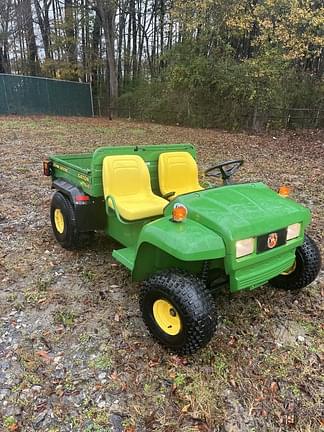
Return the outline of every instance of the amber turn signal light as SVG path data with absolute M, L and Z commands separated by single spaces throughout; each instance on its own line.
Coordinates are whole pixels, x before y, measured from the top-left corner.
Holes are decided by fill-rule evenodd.
M 175 222 L 181 222 L 186 219 L 188 212 L 187 208 L 182 204 L 178 203 L 176 203 L 173 208 L 172 213 L 172 220 Z
M 278 191 L 278 194 L 283 197 L 288 197 L 290 194 L 290 188 L 287 186 L 281 186 Z

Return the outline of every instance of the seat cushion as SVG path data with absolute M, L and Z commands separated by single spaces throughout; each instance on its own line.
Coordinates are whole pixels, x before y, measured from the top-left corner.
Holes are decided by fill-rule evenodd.
M 136 155 L 121 155 L 117 156 L 107 156 L 103 161 L 103 166 L 102 170 L 103 176 L 103 187 L 105 199 L 109 196 L 113 197 L 115 201 L 117 209 L 121 217 L 130 221 L 162 215 L 164 207 L 168 204 L 168 201 L 154 194 L 151 189 L 150 176 L 147 166 L 142 158 Z M 112 200 L 108 200 L 108 205 L 113 208 L 113 204 Z
M 162 195 L 165 195 L 172 192 L 176 193 L 169 199 L 173 199 L 178 195 L 204 189 L 200 186 L 198 178 L 198 170 L 196 162 L 189 152 L 167 152 L 161 154 L 159 157 L 158 166 L 159 184 Z
M 116 203 L 118 210 L 122 218 L 126 220 L 137 220 L 157 216 L 163 215 L 163 211 L 165 207 L 168 203 L 168 201 L 162 198 L 157 196 L 153 194 L 149 196 L 142 195 L 125 197 L 117 198 Z

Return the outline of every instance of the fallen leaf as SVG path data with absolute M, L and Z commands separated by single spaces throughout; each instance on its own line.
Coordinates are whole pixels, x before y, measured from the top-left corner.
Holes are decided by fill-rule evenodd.
M 46 300 L 46 298 L 40 298 L 37 303 L 40 304 L 44 303 Z
M 233 346 L 236 342 L 236 340 L 234 336 L 230 336 L 230 338 L 228 342 L 229 347 L 230 346 Z
M 279 386 L 278 386 L 277 382 L 273 381 L 270 386 L 270 390 L 273 394 L 277 392 L 279 390 Z
M 148 364 L 150 368 L 155 367 L 159 365 L 160 365 L 160 359 L 157 358 L 155 359 L 150 360 Z
M 56 332 L 60 334 L 61 333 L 64 331 L 64 326 L 63 325 L 59 325 L 58 327 L 57 325 Z
M 208 424 L 202 423 L 200 423 L 200 424 L 196 426 L 200 432 L 209 432 L 210 429 L 209 428 L 207 425 Z
M 173 356 L 171 356 L 171 361 L 174 365 L 179 366 L 184 366 L 188 365 L 188 360 L 186 358 L 175 355 Z
M 50 357 L 46 351 L 36 351 L 36 355 L 37 355 L 43 359 L 45 363 L 49 364 L 51 363 L 53 359 Z
M 120 389 L 121 387 L 121 391 L 126 391 L 128 386 L 127 387 L 127 383 L 124 382 L 122 383 Z
M 111 375 L 109 376 L 111 380 L 116 381 L 118 379 L 118 375 L 116 371 L 113 371 Z
M 191 407 L 191 404 L 190 403 L 186 405 L 181 409 L 182 414 L 183 413 L 187 413 L 188 412 L 190 407 Z
M 260 402 L 265 400 L 265 398 L 262 394 L 254 400 L 257 402 Z

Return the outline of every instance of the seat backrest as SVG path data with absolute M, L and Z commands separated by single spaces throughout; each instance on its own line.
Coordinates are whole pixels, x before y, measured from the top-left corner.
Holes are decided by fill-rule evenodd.
M 201 188 L 199 184 L 198 175 L 198 168 L 195 160 L 189 152 L 168 152 L 160 154 L 159 159 L 158 166 L 159 184 L 162 195 L 164 195 L 170 192 L 175 192 L 179 190 L 184 190 L 193 191 Z
M 104 196 L 112 195 L 116 198 L 124 196 L 143 194 L 152 194 L 149 171 L 143 159 L 136 155 L 117 155 L 115 156 L 108 156 L 104 158 L 102 170 Z

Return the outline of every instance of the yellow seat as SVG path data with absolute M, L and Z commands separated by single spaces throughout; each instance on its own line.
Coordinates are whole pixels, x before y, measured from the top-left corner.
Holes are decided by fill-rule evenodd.
M 169 202 L 153 193 L 151 187 L 149 171 L 143 159 L 136 155 L 120 155 L 118 156 L 108 156 L 104 158 L 102 171 L 103 175 L 103 187 L 105 199 L 108 195 L 113 197 L 115 201 L 117 209 L 121 217 L 130 221 L 161 215 L 163 214 L 163 209 Z M 114 208 L 112 200 L 108 200 L 108 206 Z
M 172 199 L 181 194 L 189 193 L 194 191 L 198 191 L 204 189 L 199 185 L 197 164 L 189 152 L 168 152 L 160 154 L 158 164 L 158 170 L 160 190 L 163 196 L 173 192 L 176 193 L 169 198 Z

